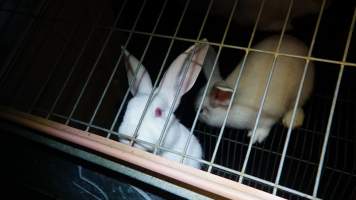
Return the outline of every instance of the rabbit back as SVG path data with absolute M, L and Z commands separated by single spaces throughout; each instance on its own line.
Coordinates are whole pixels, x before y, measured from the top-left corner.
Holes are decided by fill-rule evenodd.
M 297 95 L 299 85 L 303 74 L 305 63 L 304 59 L 280 55 L 275 59 L 275 67 L 269 87 L 263 109 L 265 115 L 276 118 L 280 117 L 293 106 Z M 247 57 L 243 73 L 241 77 L 234 103 L 248 107 L 252 109 L 258 110 L 268 79 L 269 74 L 273 64 L 274 56 L 273 54 L 258 52 L 251 52 Z M 307 55 L 308 51 L 307 47 L 300 41 L 290 36 L 285 36 L 280 48 L 280 53 L 303 56 Z M 308 70 L 305 79 L 301 97 L 299 102 L 299 106 L 302 106 L 310 95 L 313 86 L 314 68 L 313 63 L 309 63 Z M 278 43 L 279 37 L 275 36 L 267 39 L 258 44 L 255 49 L 270 51 L 274 51 Z M 232 88 L 240 71 L 242 63 L 240 63 L 230 76 L 226 78 L 226 83 Z

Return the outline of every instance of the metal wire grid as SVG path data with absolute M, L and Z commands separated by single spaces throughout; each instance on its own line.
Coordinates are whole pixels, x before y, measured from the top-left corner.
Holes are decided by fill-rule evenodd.
M 334 137 L 329 135 L 338 98 L 338 93 L 343 75 L 344 66 L 356 67 L 356 63 L 346 62 L 347 54 L 353 32 L 356 17 L 355 10 L 353 15 L 349 30 L 347 42 L 342 61 L 313 57 L 311 53 L 325 5 L 324 1 L 315 27 L 309 55 L 305 56 L 290 55 L 253 49 L 251 47 L 263 6 L 262 2 L 256 24 L 253 30 L 248 47 L 225 44 L 224 40 L 229 29 L 232 16 L 237 4 L 237 0 L 234 5 L 222 39 L 220 43 L 209 42 L 212 46 L 219 46 L 217 60 L 223 47 L 246 51 L 246 55 L 252 51 L 262 52 L 272 54 L 276 57 L 282 55 L 306 59 L 306 67 L 310 61 L 316 61 L 341 65 L 333 97 L 331 104 L 320 108 L 319 102 L 314 102 L 309 111 L 314 108 L 316 113 L 330 111 L 326 129 L 326 136 L 320 131 L 318 135 L 316 131 L 301 128 L 293 132 L 299 132 L 292 135 L 290 130 L 283 129 L 281 127 L 273 129 L 270 136 L 273 144 L 267 147 L 265 143 L 263 147 L 255 146 L 248 142 L 247 137 L 240 137 L 247 134 L 238 134 L 233 130 L 223 127 L 219 130 L 214 131 L 199 124 L 196 115 L 191 131 L 198 135 L 204 147 L 205 153 L 210 160 L 199 160 L 206 165 L 208 171 L 282 196 L 297 198 L 317 199 L 319 184 L 323 184 L 320 179 L 322 173 L 341 174 L 353 185 L 355 174 L 347 173 L 348 170 L 341 170 L 324 165 L 325 155 L 329 140 L 339 143 L 343 142 L 352 146 L 352 141 Z M 178 37 L 177 34 L 186 12 L 189 7 L 190 1 L 186 2 L 174 34 L 168 35 L 154 33 L 165 9 L 167 1 L 162 4 L 161 11 L 157 17 L 154 27 L 151 32 L 139 31 L 135 29 L 148 2 L 144 0 L 139 8 L 131 29 L 116 27 L 128 1 L 124 1 L 114 21 L 112 26 L 103 26 L 99 24 L 104 11 L 98 12 L 96 19 L 93 23 L 87 36 L 54 101 L 49 110 L 41 110 L 36 107 L 47 88 L 48 84 L 59 65 L 65 50 L 69 47 L 70 41 L 80 23 L 79 19 L 69 32 L 68 39 L 59 51 L 62 52 L 49 72 L 45 81 L 38 91 L 31 104 L 27 106 L 25 110 L 30 113 L 43 115 L 50 119 L 60 119 L 63 123 L 71 125 L 82 125 L 82 129 L 88 131 L 99 130 L 104 136 L 109 137 L 120 135 L 115 131 L 115 127 L 127 101 L 129 90 L 127 90 L 115 116 L 110 128 L 104 128 L 93 123 L 102 104 L 117 71 L 123 55 L 119 55 L 93 113 L 87 122 L 82 120 L 74 119 L 74 115 L 98 65 L 115 31 L 128 34 L 125 46 L 129 44 L 133 35 L 149 36 L 140 60 L 143 61 L 153 38 L 161 38 L 170 39 L 169 47 L 155 82 L 155 88 L 163 70 L 172 47 L 175 41 L 197 42 L 200 38 L 214 0 L 210 1 L 196 39 Z M 107 30 L 99 52 L 88 73 L 77 97 L 68 115 L 62 115 L 55 112 L 56 107 L 70 79 L 75 73 L 76 69 L 97 29 Z M 298 153 L 298 149 L 288 149 L 290 142 L 301 143 L 305 147 L 309 143 L 314 145 L 316 141 L 320 141 L 324 137 L 324 142 L 317 145 L 319 148 L 310 149 L 308 158 L 301 158 L 290 156 Z M 2 84 L 9 80 L 9 75 L 13 69 L 16 61 L 4 65 L 1 76 Z M 303 171 L 303 178 L 297 177 L 298 173 L 290 174 L 293 170 L 293 163 L 297 163 L 295 171 Z M 223 156 L 231 152 L 231 148 L 235 152 L 240 152 L 240 156 Z M 272 171 L 262 169 L 263 162 L 272 164 L 266 164 Z M 303 133 L 306 137 L 297 137 L 293 140 L 289 138 Z M 310 120 L 306 120 L 306 127 L 314 126 Z M 280 180 L 283 170 L 287 173 L 284 180 Z M 173 152 L 156 144 L 152 144 L 157 148 Z M 293 1 L 291 1 L 288 16 L 293 6 Z M 330 184 L 334 179 L 328 179 L 326 185 Z M 347 186 L 340 189 L 345 194 Z M 282 130 L 283 137 L 276 136 Z M 257 173 L 249 170 L 258 168 Z M 264 98 L 268 91 L 268 83 L 265 92 Z M 322 147 L 322 152 L 314 151 Z M 333 146 L 340 149 L 341 144 Z M 212 132 L 219 132 L 218 137 Z M 195 159 L 185 154 L 182 156 Z M 14 95 L 13 100 L 20 97 Z M 334 145 L 331 141 L 329 149 Z M 11 58 L 19 54 L 12 54 Z M 314 189 L 310 191 L 304 187 Z M 345 148 L 344 152 L 352 147 Z M 262 156 L 257 153 L 262 151 Z M 137 141 L 133 137 L 131 141 Z M 283 146 L 283 152 L 279 147 Z M 306 151 L 303 147 L 300 151 Z M 144 141 L 138 141 L 143 143 L 148 144 Z M 285 23 L 289 20 L 287 16 Z M 340 116 L 334 119 L 341 119 Z M 249 152 L 244 155 L 244 151 Z M 287 154 L 287 150 L 292 152 Z M 306 183 L 310 186 L 305 187 Z M 282 38 L 284 33 L 283 29 Z

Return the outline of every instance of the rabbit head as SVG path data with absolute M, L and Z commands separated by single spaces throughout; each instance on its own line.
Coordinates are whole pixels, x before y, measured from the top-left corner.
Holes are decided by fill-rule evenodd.
M 125 63 L 129 85 L 132 84 L 130 88 L 133 97 L 129 102 L 121 124 L 119 128 L 119 133 L 133 137 L 137 126 L 139 126 L 137 134 L 137 139 L 154 144 L 158 142 L 169 113 L 171 106 L 173 106 L 173 111 L 178 107 L 181 97 L 192 88 L 200 72 L 202 63 L 204 60 L 208 47 L 206 44 L 197 44 L 192 46 L 174 60 L 163 77 L 158 88 L 154 89 L 149 75 L 145 68 L 137 59 L 124 49 Z M 179 133 L 179 122 L 172 113 L 168 123 L 167 132 L 176 131 Z M 149 145 L 135 142 L 134 146 L 148 151 L 154 149 Z M 152 100 L 147 107 L 145 112 L 145 108 L 151 92 L 153 93 Z M 121 142 L 128 143 L 128 139 L 120 139 Z M 144 115 L 141 123 L 141 115 Z M 179 93 L 176 92 L 180 89 Z
M 291 118 L 294 109 L 295 101 L 298 96 L 298 89 L 306 66 L 304 60 L 285 56 L 280 56 L 274 59 L 273 55 L 269 55 L 261 52 L 250 52 L 235 68 L 227 77 L 225 80 L 215 82 L 209 89 L 203 103 L 199 119 L 208 125 L 220 127 L 226 119 L 226 125 L 234 128 L 250 130 L 248 135 L 252 136 L 252 131 L 256 125 L 256 120 L 259 113 L 260 115 L 253 142 L 262 142 L 267 136 L 271 128 L 278 120 L 282 119 L 283 124 L 288 127 L 294 128 L 303 124 L 304 114 L 302 107 L 311 94 L 314 80 L 314 70 L 313 63 L 310 62 L 304 78 L 303 90 L 300 95 L 295 116 L 294 125 Z M 292 36 L 285 35 L 279 48 L 279 52 L 304 56 L 308 54 L 308 48 L 303 42 Z M 273 51 L 281 40 L 279 34 L 268 37 L 256 44 L 253 48 L 262 50 Z M 274 65 L 273 75 L 268 86 L 268 92 L 264 93 L 272 65 Z M 229 114 L 226 118 L 227 107 L 232 102 Z M 233 99 L 232 100 L 233 87 L 237 88 Z M 264 96 L 263 108 L 260 108 L 261 101 Z M 204 66 L 204 71 L 210 68 L 208 66 Z M 198 103 L 202 97 L 198 97 Z M 239 81 L 237 86 L 234 82 Z
M 214 84 L 210 89 L 203 103 L 199 119 L 204 122 L 211 126 L 217 126 L 223 123 L 224 118 L 231 98 L 232 97 L 233 89 L 229 87 L 224 83 L 226 82 L 219 81 Z M 196 104 L 200 103 L 197 99 Z
M 202 100 L 204 95 L 205 87 L 201 88 L 197 96 L 195 103 L 195 108 L 197 111 L 202 101 L 202 107 L 199 116 L 200 121 L 202 121 L 212 126 L 217 126 L 218 124 L 222 124 L 222 122 L 226 113 L 226 109 L 229 103 L 233 90 L 226 83 L 223 79 L 220 73 L 219 68 L 219 64 L 217 60 L 217 54 L 213 47 L 209 47 L 203 66 L 203 71 L 206 78 L 208 81 L 210 78 L 210 83 L 209 83 L 207 92 L 203 102 Z

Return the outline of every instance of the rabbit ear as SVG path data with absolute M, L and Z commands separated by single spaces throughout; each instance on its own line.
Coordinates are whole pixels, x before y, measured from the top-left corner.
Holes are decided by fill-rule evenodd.
M 210 94 L 210 104 L 213 108 L 218 107 L 228 107 L 231 97 L 232 97 L 233 89 L 228 86 L 223 82 L 219 82 L 221 83 L 216 83 L 212 88 Z
M 206 56 L 209 46 L 208 44 L 197 44 L 192 46 L 183 53 L 178 56 L 173 62 L 165 74 L 163 79 L 160 85 L 160 94 L 168 100 L 169 105 L 172 105 L 176 93 L 180 87 L 180 83 L 182 86 L 180 92 L 178 95 L 174 109 L 176 109 L 179 104 L 181 98 L 185 93 L 191 89 L 195 82 L 201 70 L 202 65 Z M 185 68 L 188 67 L 186 74 L 185 72 Z
M 125 65 L 127 73 L 128 83 L 130 84 L 132 81 L 132 85 L 130 88 L 131 93 L 135 96 L 138 93 L 150 93 L 152 89 L 152 83 L 149 75 L 142 63 L 140 64 L 139 60 L 132 55 L 123 47 L 121 47 L 123 54 L 124 52 Z
M 210 46 L 207 53 L 203 66 L 202 65 L 204 74 L 207 79 L 211 76 L 210 75 L 212 72 L 215 60 L 217 57 L 217 55 L 213 47 Z M 214 71 L 212 75 L 212 78 L 210 83 L 213 84 L 216 82 L 223 80 L 220 74 L 219 68 L 219 64 L 217 61 L 216 64 Z

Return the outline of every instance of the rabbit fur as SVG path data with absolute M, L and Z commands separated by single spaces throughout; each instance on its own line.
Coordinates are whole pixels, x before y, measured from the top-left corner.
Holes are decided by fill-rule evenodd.
M 144 66 L 140 65 L 139 61 L 126 50 L 123 49 L 126 61 L 125 64 L 127 71 L 127 75 L 129 84 L 133 82 L 130 90 L 133 96 L 128 103 L 126 111 L 124 115 L 123 120 L 119 128 L 119 133 L 132 137 L 138 124 L 142 114 L 144 114 L 144 109 L 149 99 L 150 92 L 153 92 L 152 100 L 148 107 L 138 131 L 137 139 L 153 144 L 157 144 L 162 133 L 165 122 L 167 119 L 170 108 L 173 104 L 174 98 L 179 88 L 180 83 L 183 84 L 173 109 L 175 110 L 178 106 L 181 98 L 186 92 L 190 90 L 199 74 L 206 54 L 209 46 L 205 44 L 197 44 L 192 46 L 183 53 L 178 56 L 169 67 L 161 81 L 159 87 L 153 90 L 151 79 Z M 167 148 L 176 152 L 182 153 L 190 135 L 190 131 L 180 123 L 178 119 L 172 114 L 169 120 L 166 132 L 166 136 L 163 142 L 163 147 Z M 197 138 L 192 134 L 186 154 L 198 159 L 202 159 L 202 148 Z M 158 154 L 171 160 L 180 161 L 182 157 L 174 153 L 162 150 L 158 150 Z M 154 148 L 150 145 L 141 143 L 136 141 L 133 146 L 146 151 L 153 151 Z M 200 163 L 194 159 L 185 158 L 183 163 L 196 168 L 200 168 Z M 185 75 L 183 71 L 191 54 L 191 61 Z M 129 143 L 128 138 L 120 138 L 120 142 Z
M 284 126 L 290 126 L 293 109 L 297 95 L 300 82 L 303 74 L 305 63 L 304 59 L 279 55 L 276 60 L 274 70 L 255 135 L 252 142 L 263 142 L 268 135 L 272 126 L 281 118 Z M 252 51 L 247 55 L 245 66 L 242 73 L 227 121 L 226 125 L 230 127 L 249 130 L 248 136 L 251 137 L 264 91 L 267 83 L 269 73 L 273 63 L 274 55 L 265 53 Z M 215 91 L 222 91 L 216 88 L 233 88 L 241 69 L 243 61 L 242 60 L 224 81 L 219 72 L 217 64 L 208 89 L 208 93 L 203 103 L 199 119 L 209 125 L 218 127 L 222 126 L 231 96 L 232 91 L 229 98 L 218 96 Z M 314 64 L 309 62 L 299 102 L 297 108 L 293 128 L 303 125 L 304 115 L 302 107 L 311 94 L 313 88 L 314 78 Z M 278 52 L 301 56 L 307 56 L 308 49 L 303 42 L 291 36 L 285 35 Z M 279 40 L 279 36 L 275 35 L 267 38 L 256 44 L 252 49 L 271 51 L 275 51 Z M 210 77 L 213 64 L 211 62 L 204 65 L 203 71 L 206 77 Z M 199 92 L 195 105 L 197 110 L 203 97 L 204 87 Z M 216 57 L 212 51 L 209 47 L 209 56 Z M 208 61 L 214 58 L 207 58 Z

